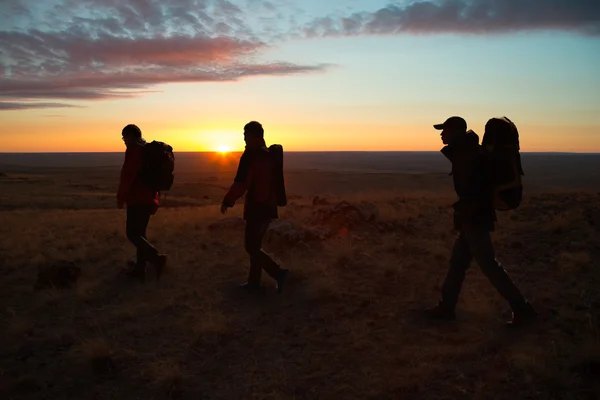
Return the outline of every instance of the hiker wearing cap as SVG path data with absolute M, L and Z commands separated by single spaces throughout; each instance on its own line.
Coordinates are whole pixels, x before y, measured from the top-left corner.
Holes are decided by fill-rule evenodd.
M 263 270 L 277 282 L 277 290 L 280 294 L 289 271 L 280 267 L 269 255 L 262 250 L 263 239 L 272 220 L 278 218 L 278 206 L 286 205 L 285 192 L 282 171 L 282 147 L 278 145 L 273 145 L 267 148 L 264 138 L 264 130 L 260 122 L 252 121 L 244 126 L 244 140 L 246 144 L 245 150 L 240 159 L 238 169 L 232 185 L 224 197 L 221 207 L 221 213 L 225 214 L 228 208 L 233 207 L 236 201 L 245 194 L 243 217 L 245 221 L 245 249 L 250 258 L 250 268 L 247 282 L 240 286 L 251 291 L 262 290 L 261 279 Z
M 167 258 L 165 254 L 159 254 L 156 248 L 149 243 L 146 237 L 146 233 L 150 218 L 157 212 L 159 205 L 159 197 L 158 192 L 144 184 L 140 175 L 143 167 L 144 157 L 144 147 L 147 142 L 143 139 L 141 130 L 135 125 L 131 124 L 124 127 L 122 131 L 122 138 L 126 146 L 125 159 L 121 170 L 117 198 L 117 207 L 121 209 L 126 206 L 127 215 L 126 228 L 126 234 L 129 241 L 136 247 L 137 252 L 135 264 L 125 273 L 131 277 L 144 279 L 146 274 L 146 266 L 148 262 L 155 266 L 158 278 L 165 267 Z
M 450 265 L 441 292 L 441 300 L 438 305 L 426 311 L 429 317 L 439 320 L 455 320 L 455 309 L 466 273 L 473 259 L 478 263 L 482 271 L 502 297 L 508 301 L 513 312 L 513 318 L 507 322 L 508 326 L 520 326 L 532 320 L 536 314 L 533 308 L 520 292 L 500 263 L 496 260 L 494 247 L 491 238 L 491 232 L 495 229 L 496 216 L 493 200 L 493 192 L 485 166 L 478 135 L 473 130 L 467 130 L 467 123 L 462 117 L 455 116 L 447 119 L 444 123 L 434 125 L 435 130 L 441 130 L 441 138 L 444 146 L 440 152 L 451 161 L 454 187 L 459 200 L 454 204 L 454 229 L 459 232 L 454 244 L 450 260 Z

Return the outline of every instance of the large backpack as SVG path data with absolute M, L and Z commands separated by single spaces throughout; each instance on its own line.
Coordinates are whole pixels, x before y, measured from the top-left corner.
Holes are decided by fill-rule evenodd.
M 175 159 L 172 147 L 164 142 L 154 141 L 144 146 L 144 161 L 141 173 L 142 182 L 147 186 L 158 192 L 167 191 L 172 187 L 174 180 L 174 167 Z
M 516 126 L 508 117 L 492 117 L 486 124 L 482 144 L 482 148 L 487 171 L 493 187 L 493 200 L 495 209 L 501 211 L 512 210 L 518 208 L 523 198 L 523 188 L 522 177 L 524 173 L 521 163 L 519 134 Z
M 282 207 L 287 205 L 287 198 L 284 178 L 283 169 L 283 147 L 278 144 L 272 144 L 268 149 L 271 156 L 274 161 L 274 182 L 276 186 L 276 190 L 277 206 Z

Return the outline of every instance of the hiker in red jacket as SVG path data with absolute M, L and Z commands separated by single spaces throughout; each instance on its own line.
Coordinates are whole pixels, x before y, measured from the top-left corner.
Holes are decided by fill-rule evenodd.
M 221 213 L 225 214 L 228 208 L 233 207 L 236 201 L 246 193 L 243 214 L 246 222 L 245 231 L 245 249 L 250 257 L 250 269 L 248 279 L 241 287 L 250 290 L 261 289 L 261 277 L 263 268 L 277 283 L 277 292 L 281 293 L 283 285 L 289 271 L 281 268 L 271 257 L 262 250 L 262 243 L 270 223 L 274 219 L 278 218 L 276 177 L 274 161 L 269 152 L 264 139 L 264 131 L 262 125 L 255 120 L 245 125 L 244 130 L 245 150 L 240 159 L 238 169 L 232 185 L 222 201 Z
M 121 170 L 117 199 L 117 205 L 120 210 L 126 205 L 127 211 L 126 236 L 137 249 L 136 264 L 125 273 L 129 276 L 144 279 L 146 272 L 146 263 L 149 262 L 157 268 L 157 278 L 161 275 L 167 260 L 166 255 L 160 253 L 146 240 L 146 231 L 151 216 L 157 212 L 159 205 L 159 197 L 157 192 L 143 184 L 139 174 L 143 166 L 144 147 L 146 142 L 142 137 L 142 131 L 135 125 L 131 124 L 124 127 L 122 131 L 122 138 L 126 146 L 125 160 Z

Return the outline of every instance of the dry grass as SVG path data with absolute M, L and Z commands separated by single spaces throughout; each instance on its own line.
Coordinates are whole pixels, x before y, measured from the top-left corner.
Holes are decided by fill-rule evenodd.
M 102 375 L 107 375 L 115 372 L 114 356 L 114 351 L 105 339 L 89 339 L 81 343 L 79 351 L 84 359 L 89 363 L 94 373 Z
M 275 241 L 265 247 L 292 271 L 285 294 L 275 295 L 272 281 L 263 278 L 270 288 L 264 296 L 253 297 L 238 292 L 236 285 L 245 279 L 248 264 L 239 230 L 208 231 L 208 225 L 220 218 L 216 202 L 162 209 L 152 220 L 148 238 L 170 254 L 169 269 L 160 282 L 133 283 L 119 273 L 133 252 L 123 233 L 125 213 L 110 209 L 20 209 L 0 212 L 1 242 L 0 396 L 7 399 L 69 398 L 86 399 L 138 398 L 149 399 L 440 399 L 457 398 L 480 399 L 571 399 L 592 398 L 600 388 L 594 379 L 600 370 L 599 293 L 600 226 L 593 222 L 600 208 L 597 195 L 590 193 L 549 193 L 530 196 L 520 210 L 502 215 L 496 239 L 499 257 L 518 284 L 540 310 L 539 324 L 521 332 L 507 332 L 501 324 L 509 311 L 475 265 L 469 272 L 460 303 L 458 322 L 447 325 L 430 324 L 419 317 L 418 310 L 436 303 L 452 243 L 450 196 L 425 194 L 408 195 L 389 191 L 329 197 L 329 201 L 369 202 L 379 207 L 379 221 L 348 229 L 336 225 L 328 228 L 337 233 L 326 240 L 287 244 Z M 83 270 L 76 289 L 33 291 L 38 267 L 62 260 L 75 261 Z M 293 221 L 297 226 L 313 226 L 315 208 L 311 197 L 295 196 L 291 205 L 282 211 L 281 219 Z M 230 214 L 239 217 L 241 210 L 237 206 Z M 190 198 L 203 198 L 198 192 Z

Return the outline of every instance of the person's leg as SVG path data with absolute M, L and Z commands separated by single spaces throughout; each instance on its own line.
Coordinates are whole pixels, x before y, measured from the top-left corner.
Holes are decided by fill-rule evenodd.
M 271 221 L 270 219 L 261 220 L 258 230 L 258 237 L 257 239 L 260 245 L 259 250 L 256 257 L 261 268 L 273 279 L 277 281 L 277 291 L 281 294 L 289 270 L 283 269 L 273 260 L 271 256 L 262 250 L 262 244 Z
M 262 269 L 259 262 L 258 256 L 260 252 L 262 239 L 261 234 L 261 225 L 259 220 L 255 219 L 247 219 L 245 227 L 245 250 L 249 256 L 250 260 L 250 266 L 247 283 L 245 285 L 252 287 L 259 287 L 261 283 Z
M 449 264 L 449 268 L 441 290 L 441 299 L 438 305 L 425 311 L 429 317 L 438 320 L 454 320 L 455 316 L 455 310 L 465 277 L 466 272 L 469 267 L 472 260 L 472 256 L 464 234 L 461 230 L 454 243 Z
M 271 221 L 269 219 L 265 219 L 260 222 L 257 231 L 257 241 L 259 244 L 258 251 L 256 256 L 261 267 L 270 277 L 276 280 L 279 277 L 281 270 L 280 266 L 273 260 L 269 254 L 265 253 L 262 248 L 262 244 L 267 231 Z
M 483 272 L 502 297 L 514 308 L 518 308 L 525 304 L 526 300 L 509 276 L 506 271 L 497 260 L 495 254 L 495 250 L 491 238 L 491 233 L 486 230 L 471 228 L 466 231 L 466 237 L 472 252 L 474 258 L 481 268 Z
M 450 259 L 448 271 L 442 287 L 441 294 L 442 299 L 441 304 L 446 308 L 453 311 L 455 309 L 462 287 L 465 277 L 466 272 L 468 269 L 472 260 L 472 254 L 465 236 L 465 233 L 461 231 L 455 241 Z
M 156 264 L 158 260 L 158 252 L 146 239 L 146 233 L 151 214 L 151 208 L 143 205 L 134 205 L 127 207 L 127 225 L 126 232 L 128 240 L 136 247 L 137 253 L 137 262 L 132 274 L 137 275 L 144 274 L 146 263 L 149 262 Z
M 278 292 L 282 291 L 283 285 L 289 271 L 281 268 L 269 255 L 262 250 L 262 243 L 270 223 L 270 219 L 260 219 L 250 219 L 246 221 L 245 242 L 245 249 L 250 257 L 250 268 L 248 282 L 243 287 L 256 287 L 260 285 L 263 268 L 267 274 L 277 281 L 277 288 Z
M 144 277 L 145 273 L 146 260 L 143 253 L 141 244 L 147 223 L 144 220 L 144 211 L 138 206 L 127 206 L 126 235 L 128 239 L 136 248 L 136 262 L 132 269 L 127 272 L 128 275 L 135 277 Z
M 140 206 L 139 226 L 140 240 L 140 244 L 137 248 L 137 257 L 138 263 L 143 262 L 144 266 L 148 262 L 153 260 L 147 257 L 152 257 L 152 254 L 148 254 L 147 248 L 149 247 L 153 248 L 153 246 L 147 241 L 146 234 L 150 218 L 150 214 Z
M 146 245 L 145 248 L 145 256 L 148 261 L 153 264 L 156 269 L 156 278 L 159 279 L 163 272 L 167 264 L 167 256 L 164 254 L 160 254 L 156 248 L 147 240 L 146 236 L 146 232 L 150 218 L 155 212 L 155 205 L 146 205 L 146 211 L 147 219 L 145 219 L 145 224 L 143 234 L 143 238 Z
M 506 271 L 496 258 L 495 250 L 491 238 L 491 233 L 487 230 L 478 229 L 471 227 L 467 232 L 466 236 L 474 258 L 477 262 L 488 279 L 498 292 L 509 304 L 516 318 L 534 316 L 535 312 L 529 303 L 511 279 Z

